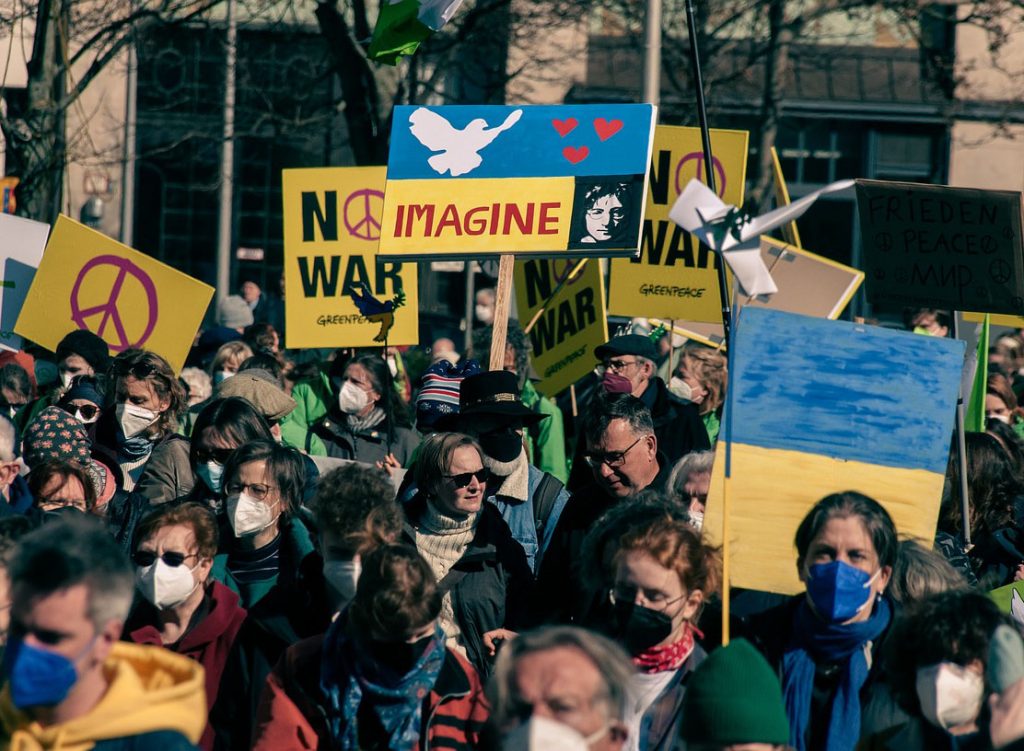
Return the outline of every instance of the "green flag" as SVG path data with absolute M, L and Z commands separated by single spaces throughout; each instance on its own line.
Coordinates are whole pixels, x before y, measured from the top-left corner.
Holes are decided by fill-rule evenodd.
M 419 45 L 448 22 L 461 4 L 463 0 L 381 0 L 380 11 L 368 51 L 368 58 L 394 66 L 401 56 L 414 54 Z
M 977 365 L 971 392 L 966 411 L 964 430 L 970 432 L 985 432 L 985 400 L 988 376 L 988 361 L 990 314 L 985 314 L 977 347 Z

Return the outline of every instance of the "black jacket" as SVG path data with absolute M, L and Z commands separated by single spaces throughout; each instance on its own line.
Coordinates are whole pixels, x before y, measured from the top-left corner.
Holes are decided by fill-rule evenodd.
M 653 377 L 640 399 L 650 408 L 659 451 L 667 458 L 669 470 L 683 456 L 694 451 L 706 450 L 711 448 L 707 432 L 696 405 L 673 394 L 660 377 Z M 570 477 L 567 486 L 571 493 L 591 482 L 590 471 L 583 459 L 585 444 L 582 434 L 578 433 Z
M 482 506 L 474 537 L 460 560 L 455 563 L 447 577 L 446 590 L 450 584 L 452 604 L 469 660 L 483 677 L 491 673 L 492 660 L 482 638 L 485 633 L 502 627 L 515 631 L 525 626 L 533 585 L 533 575 L 522 547 L 515 540 L 500 513 L 492 504 L 484 502 Z M 426 499 L 418 493 L 404 508 L 409 525 L 416 528 L 425 509 Z M 403 534 L 403 541 L 415 547 L 415 534 L 407 527 Z

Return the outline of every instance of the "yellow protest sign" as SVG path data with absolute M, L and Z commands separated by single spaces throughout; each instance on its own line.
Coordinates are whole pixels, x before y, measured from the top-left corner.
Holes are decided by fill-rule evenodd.
M 386 167 L 344 167 L 283 170 L 283 187 L 286 343 L 289 348 L 369 346 L 384 342 L 395 346 L 418 343 L 418 294 L 417 265 L 413 262 L 374 262 L 381 232 Z
M 1024 328 L 1024 316 L 1017 316 L 1005 314 L 989 314 L 990 325 L 1005 326 L 1019 329 Z M 983 322 L 986 314 L 973 312 L 964 312 L 962 318 L 966 321 L 978 323 Z
M 515 264 L 515 291 L 520 320 L 534 324 L 530 330 L 533 366 L 542 379 L 537 388 L 543 395 L 554 396 L 592 370 L 596 362 L 592 350 L 608 340 L 603 281 L 599 262 L 595 259 L 573 260 L 557 260 L 525 259 Z
M 16 333 L 53 351 L 65 335 L 77 329 L 87 329 L 104 339 L 114 355 L 131 348 L 145 348 L 163 356 L 177 372 L 181 369 L 214 291 L 212 287 L 61 214 L 55 225 L 15 326 Z
M 679 194 L 692 178 L 705 179 L 704 160 L 699 129 L 658 125 L 655 131 L 646 214 L 642 228 L 640 256 L 634 258 L 613 260 L 611 264 L 609 312 L 614 315 L 653 317 L 703 322 L 721 321 L 721 305 L 718 289 L 717 256 L 670 220 L 668 215 Z M 711 130 L 713 164 L 718 195 L 728 204 L 742 206 L 749 133 L 743 131 Z

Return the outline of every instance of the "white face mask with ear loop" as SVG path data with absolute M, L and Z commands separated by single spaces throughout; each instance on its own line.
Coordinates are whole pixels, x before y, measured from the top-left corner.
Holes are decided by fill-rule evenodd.
M 183 564 L 178 566 L 170 566 L 158 557 L 150 566 L 137 568 L 136 576 L 138 588 L 145 598 L 159 609 L 171 609 L 183 603 L 193 594 L 200 584 L 193 574 L 199 564 L 191 568 Z
M 343 414 L 357 414 L 363 410 L 370 403 L 369 396 L 364 390 L 351 381 L 345 381 L 340 390 L 338 400 L 339 408 Z
M 501 746 L 502 751 L 586 751 L 609 732 L 611 726 L 607 723 L 597 731 L 586 737 L 569 726 L 551 719 L 535 714 L 506 735 Z
M 931 724 L 947 730 L 976 720 L 981 710 L 985 693 L 984 679 L 978 672 L 949 661 L 918 669 L 915 688 L 920 702 L 922 713 Z
M 243 492 L 237 495 L 230 495 L 226 501 L 226 510 L 229 521 L 236 536 L 241 537 L 256 534 L 264 530 L 274 523 L 279 516 L 273 513 L 273 509 L 280 504 L 280 499 L 271 504 L 264 503 Z
M 125 438 L 135 437 L 147 429 L 156 422 L 160 415 L 156 412 L 126 402 L 117 404 L 115 412 L 117 419 Z

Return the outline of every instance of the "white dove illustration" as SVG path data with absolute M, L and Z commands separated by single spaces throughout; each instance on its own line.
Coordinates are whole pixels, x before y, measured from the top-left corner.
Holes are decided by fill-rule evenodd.
M 510 113 L 501 125 L 489 129 L 487 122 L 481 118 L 473 119 L 463 130 L 456 129 L 442 116 L 424 107 L 420 107 L 409 116 L 410 130 L 417 140 L 431 151 L 440 152 L 429 158 L 428 163 L 433 170 L 442 175 L 449 171 L 452 177 L 468 173 L 482 164 L 482 159 L 478 152 L 493 142 L 498 135 L 514 126 L 522 116 L 522 109 L 517 109 Z

